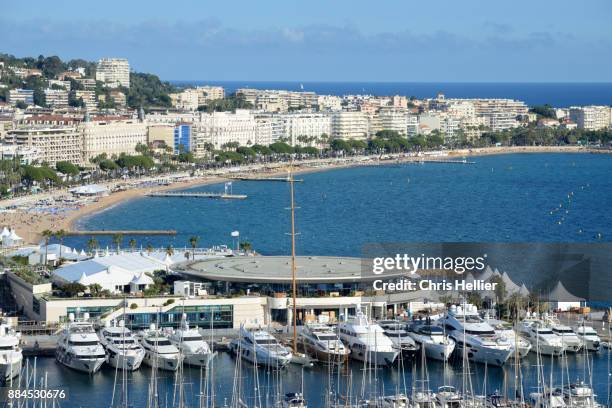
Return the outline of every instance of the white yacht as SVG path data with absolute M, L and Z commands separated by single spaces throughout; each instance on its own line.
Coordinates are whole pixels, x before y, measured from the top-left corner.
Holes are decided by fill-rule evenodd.
M 0 382 L 11 379 L 19 375 L 21 370 L 23 357 L 22 355 L 22 351 L 19 344 L 21 335 L 13 330 L 7 324 L 0 324 Z
M 544 325 L 542 321 L 535 319 L 525 319 L 519 327 L 519 332 L 532 344 L 532 351 L 544 355 L 557 356 L 561 356 L 565 350 L 565 347 L 561 338 L 555 334 L 553 332 L 551 328 Z
M 170 340 L 163 334 L 161 330 L 155 328 L 155 324 L 152 324 L 149 329 L 142 332 L 140 342 L 145 351 L 145 356 L 143 360 L 145 364 L 151 367 L 169 371 L 176 371 L 183 358 L 178 348 L 170 342 Z
M 408 333 L 411 337 L 426 353 L 426 357 L 437 360 L 446 361 L 455 349 L 455 341 L 443 332 L 445 331 L 440 327 L 429 324 L 422 324 L 416 323 L 410 326 Z
M 298 392 L 294 393 L 288 393 L 284 395 L 282 400 L 281 407 L 284 408 L 307 408 L 307 404 L 304 398 L 302 393 Z
M 442 386 L 438 388 L 438 391 L 435 396 L 437 407 L 442 408 L 462 408 L 464 405 L 464 400 L 461 394 L 452 386 Z
M 378 404 L 379 408 L 407 408 L 410 406 L 409 399 L 406 395 L 399 393 L 401 394 L 394 395 L 384 396 L 379 399 Z
M 300 334 L 299 342 L 303 345 L 306 352 L 314 356 L 320 361 L 324 363 L 329 363 L 340 364 L 344 362 L 350 351 L 340 340 L 337 334 L 331 327 L 323 324 L 306 324 Z
M 416 343 L 409 335 L 405 329 L 405 325 L 395 320 L 382 320 L 377 322 L 383 330 L 385 335 L 391 340 L 395 348 L 399 350 L 402 357 L 413 357 L 420 348 Z
M 572 383 L 564 386 L 562 390 L 561 389 L 564 401 L 567 406 L 578 408 L 600 408 L 604 406 L 596 401 L 596 396 L 590 386 L 581 381 L 580 382 Z
M 446 331 L 456 344 L 456 350 L 461 353 L 466 352 L 468 358 L 474 362 L 485 363 L 496 366 L 503 366 L 513 352 L 513 346 L 508 340 L 496 334 L 494 329 L 480 317 L 476 306 L 471 304 L 466 304 L 464 307 L 460 306 L 452 305 L 445 317 L 438 322 L 440 325 L 444 325 Z
M 86 312 L 82 321 L 76 321 L 74 314 L 69 314 L 69 321 L 65 329 L 60 335 L 56 350 L 56 359 L 64 365 L 70 368 L 92 374 L 98 371 L 106 360 L 106 355 L 98 337 L 95 332 L 92 324 L 88 322 L 89 316 Z
M 291 362 L 292 356 L 290 349 L 280 344 L 276 338 L 266 331 L 261 329 L 251 330 L 247 330 L 243 327 L 241 327 L 239 338 L 233 340 L 230 344 L 230 350 L 237 355 L 254 364 L 280 368 L 285 366 Z
M 385 335 L 383 330 L 378 324 L 371 322 L 357 307 L 357 312 L 356 316 L 338 324 L 338 333 L 340 338 L 349 348 L 354 359 L 367 362 L 376 365 L 391 365 L 396 359 L 400 351 L 394 347 L 393 342 Z
M 510 342 L 514 350 L 512 357 L 518 356 L 521 359 L 526 357 L 530 351 L 532 347 L 530 342 L 516 332 L 511 323 L 495 319 L 486 319 L 486 322 L 490 324 L 494 329 L 496 333 Z
M 563 395 L 561 391 L 557 389 L 551 390 L 547 388 L 542 392 L 534 392 L 529 394 L 528 403 L 530 407 L 537 408 L 563 408 L 567 407 Z
M 590 326 L 586 326 L 585 324 L 574 327 L 574 331 L 578 337 L 582 342 L 583 346 L 589 351 L 596 352 L 600 350 L 601 344 L 601 340 L 596 330 Z
M 168 337 L 171 343 L 175 345 L 181 352 L 184 358 L 184 362 L 190 365 L 196 366 L 207 367 L 212 359 L 214 355 L 208 343 L 203 338 L 197 328 L 190 328 L 188 323 L 184 317 L 181 323 L 181 327 L 171 332 Z
M 561 324 L 558 319 L 553 317 L 549 317 L 547 322 L 554 334 L 560 337 L 565 347 L 565 352 L 579 352 L 582 348 L 583 342 L 572 329 L 568 326 Z
M 112 325 L 108 321 L 106 326 L 99 332 L 100 341 L 106 352 L 106 363 L 115 368 L 125 369 L 131 371 L 137 370 L 140 367 L 145 355 L 144 349 L 129 329 L 125 327 L 123 320 L 120 320 L 118 326 Z
M 437 408 L 436 397 L 434 393 L 429 390 L 413 390 L 410 400 L 410 406 L 414 408 Z

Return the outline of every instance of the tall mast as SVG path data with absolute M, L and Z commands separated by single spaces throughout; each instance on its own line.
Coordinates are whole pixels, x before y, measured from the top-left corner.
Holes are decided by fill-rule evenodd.
M 296 263 L 295 240 L 295 214 L 294 191 L 294 180 L 292 168 L 290 168 L 289 176 L 291 200 L 291 254 L 292 276 L 292 289 L 293 311 L 293 348 L 294 352 L 297 352 L 297 309 L 296 302 L 297 294 L 296 271 Z

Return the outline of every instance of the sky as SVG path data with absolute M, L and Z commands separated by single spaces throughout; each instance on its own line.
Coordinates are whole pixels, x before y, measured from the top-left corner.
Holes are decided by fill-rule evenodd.
M 217 0 L 80 1 L 66 0 L 3 1 L 0 14 L 0 51 L 18 56 L 58 55 L 63 59 L 80 58 L 96 60 L 102 57 L 127 57 L 133 70 L 154 73 L 166 80 L 333 81 L 450 82 L 612 82 L 612 2 L 608 0 L 515 0 L 511 1 L 483 0 L 369 0 L 263 0 L 259 1 Z

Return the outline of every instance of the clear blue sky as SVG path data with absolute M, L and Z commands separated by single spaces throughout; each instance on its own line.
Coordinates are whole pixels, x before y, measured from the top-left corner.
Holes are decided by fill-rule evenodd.
M 63 0 L 47 1 L 3 2 L 0 15 L 0 51 L 22 56 L 57 55 L 63 58 L 82 58 L 93 60 L 108 56 L 128 57 L 134 70 L 156 73 L 164 79 L 213 80 L 384 81 L 503 81 L 612 82 L 612 0 L 517 0 L 509 1 L 487 0 L 380 0 L 376 1 L 348 0 L 263 0 L 259 1 L 149 0 L 145 2 L 107 0 L 98 2 Z

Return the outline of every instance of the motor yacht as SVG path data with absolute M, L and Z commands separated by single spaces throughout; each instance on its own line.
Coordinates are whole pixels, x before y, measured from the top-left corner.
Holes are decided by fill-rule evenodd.
M 125 327 L 123 320 L 120 320 L 118 326 L 112 325 L 109 321 L 99 333 L 100 341 L 105 351 L 107 364 L 115 368 L 125 369 L 131 371 L 137 370 L 140 367 L 145 355 L 145 350 L 129 329 Z
M 496 366 L 503 366 L 513 352 L 513 346 L 508 340 L 496 333 L 494 329 L 479 316 L 476 305 L 467 304 L 464 306 L 452 305 L 447 313 L 437 324 L 444 326 L 447 333 L 456 343 L 456 352 L 463 353 L 464 351 L 470 360 L 476 362 Z
M 391 365 L 396 359 L 399 354 L 399 350 L 395 347 L 393 342 L 385 334 L 383 329 L 377 324 L 372 322 L 357 308 L 357 312 L 356 316 L 338 324 L 338 333 L 341 340 L 347 345 L 351 352 L 351 357 L 357 360 L 366 362 L 376 365 Z
M 93 326 L 89 321 L 89 315 L 85 313 L 82 321 L 76 321 L 75 316 L 72 312 L 69 316 L 69 321 L 59 338 L 56 350 L 56 357 L 57 361 L 70 368 L 91 374 L 98 372 L 106 359 L 106 355 L 98 337 L 94 330 Z
M 140 335 L 140 343 L 145 350 L 144 363 L 150 367 L 170 371 L 176 371 L 179 367 L 180 362 L 182 361 L 183 357 L 178 348 L 170 342 L 166 335 L 160 330 L 155 328 L 153 323 L 148 330 L 144 330 Z
M 344 362 L 350 351 L 342 342 L 339 338 L 338 334 L 329 326 L 322 324 L 307 324 L 300 333 L 298 341 L 304 348 L 306 352 L 314 356 L 318 360 L 324 363 L 329 363 L 340 364 Z
M 414 323 L 409 328 L 408 335 L 420 346 L 421 350 L 426 353 L 426 357 L 437 360 L 446 361 L 455 349 L 455 341 L 447 335 L 441 327 L 430 324 Z
M 593 327 L 582 324 L 578 326 L 574 327 L 574 331 L 582 343 L 584 348 L 589 351 L 596 352 L 600 350 L 601 346 L 601 340 L 597 332 Z
M 20 340 L 21 334 L 15 331 L 5 324 L 0 324 L 0 382 L 6 381 L 16 377 L 20 374 L 23 359 L 22 352 L 20 345 Z
M 531 343 L 533 351 L 542 355 L 560 356 L 564 353 L 565 349 L 562 339 L 553 332 L 551 328 L 547 326 L 539 319 L 525 319 L 519 326 L 519 333 L 523 336 Z
M 179 328 L 169 333 L 168 337 L 171 343 L 179 349 L 184 358 L 184 363 L 195 366 L 207 367 L 212 359 L 214 355 L 209 344 L 205 341 L 197 328 L 190 328 L 188 323 L 184 316 L 180 328 Z
M 526 357 L 532 348 L 531 343 L 522 336 L 517 333 L 511 323 L 505 321 L 494 319 L 485 319 L 494 329 L 496 333 L 510 342 L 514 350 L 512 356 L 515 357 L 517 356 L 522 359 Z
M 285 366 L 291 362 L 292 358 L 292 352 L 286 347 L 280 344 L 276 338 L 266 331 L 261 329 L 252 330 L 248 330 L 241 326 L 240 333 L 240 337 L 233 340 L 230 344 L 230 350 L 235 354 L 254 364 L 280 368 Z
M 405 325 L 400 322 L 393 320 L 382 320 L 377 322 L 383 330 L 385 335 L 391 340 L 395 348 L 400 351 L 400 355 L 403 357 L 413 357 L 420 348 L 416 343 L 409 335 L 405 329 Z

